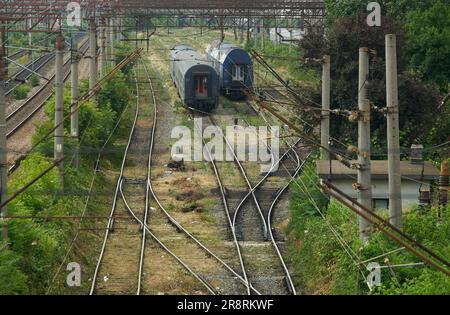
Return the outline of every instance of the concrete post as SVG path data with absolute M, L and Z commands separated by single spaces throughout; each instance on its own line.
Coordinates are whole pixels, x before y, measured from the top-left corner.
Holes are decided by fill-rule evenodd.
M 388 145 L 389 191 L 389 199 L 390 223 L 398 228 L 402 228 L 402 203 L 401 188 L 400 153 L 399 126 L 398 84 L 397 69 L 396 35 L 389 34 L 385 36 L 386 42 L 386 68 L 387 102 L 387 127 Z
M 55 60 L 56 65 L 55 84 L 55 125 L 57 128 L 55 131 L 54 154 L 55 161 L 63 158 L 64 154 L 63 145 L 64 147 L 64 128 L 63 124 L 64 108 L 63 100 L 64 92 L 64 83 L 63 64 L 65 43 L 64 38 L 61 34 L 56 37 L 56 42 L 55 46 L 56 50 L 56 56 Z M 64 187 L 64 163 L 59 163 L 60 181 L 60 186 L 62 190 Z
M 115 38 L 116 34 L 114 22 L 114 18 L 111 18 L 110 21 L 110 38 L 111 54 L 110 58 L 111 62 L 111 67 L 115 67 L 116 63 L 115 58 L 116 60 L 115 51 Z
M 254 19 L 253 22 L 253 35 L 254 43 L 254 47 L 257 47 L 258 41 L 258 23 L 256 19 Z
M 71 137 L 76 140 L 77 144 L 74 154 L 73 161 L 73 167 L 77 169 L 79 165 L 78 158 L 78 142 L 79 138 L 78 121 L 78 111 L 75 111 L 78 105 L 77 103 L 79 95 L 78 85 L 79 81 L 79 61 L 80 57 L 78 49 L 78 44 L 74 44 L 74 45 L 71 57 Z
M 30 49 L 28 53 L 30 58 L 31 61 L 33 56 L 33 51 L 31 50 L 32 46 L 32 32 L 28 32 L 28 44 Z M 30 16 L 27 21 L 28 23 L 28 28 L 31 29 L 32 25 L 32 20 Z
M 289 30 L 290 35 L 288 36 L 290 36 L 289 49 L 289 53 L 293 52 L 292 51 L 293 41 L 293 30 L 291 30 L 293 29 Z
M 449 181 L 449 174 L 450 176 L 449 168 L 449 164 L 448 160 L 446 160 L 441 163 L 441 170 L 439 178 L 439 205 L 442 206 L 446 206 L 448 202 Z
M 110 30 L 109 23 L 110 19 L 108 18 L 107 18 L 103 21 L 104 31 L 104 35 L 105 41 L 104 41 L 106 57 L 106 62 L 105 66 L 108 67 L 110 63 L 111 55 L 110 36 Z
M 122 32 L 123 34 L 123 19 L 124 18 L 120 17 L 118 19 L 118 25 L 119 23 L 118 28 L 119 26 L 118 35 L 118 40 L 121 41 L 124 39 Z
M 369 53 L 368 48 L 360 48 L 359 53 L 359 67 L 358 104 L 360 115 L 358 125 L 358 162 L 361 167 L 358 171 L 358 202 L 367 208 L 372 210 L 372 197 L 371 174 L 370 132 L 370 105 L 367 94 L 368 90 L 369 68 Z M 359 227 L 360 237 L 363 241 L 368 242 L 370 222 L 360 216 L 359 221 Z
M 6 63 L 4 58 L 6 54 L 5 46 L 6 38 L 6 33 L 5 28 L 2 22 L 0 21 L 1 25 L 0 26 L 1 35 L 0 39 L 3 44 L 4 45 L 0 45 L 0 203 L 6 202 L 7 198 L 7 176 L 8 172 L 7 167 L 7 145 L 6 132 L 7 134 L 6 125 L 6 107 L 5 92 L 6 70 Z M 2 222 L 4 217 L 7 216 L 7 208 L 5 205 L 0 211 L 0 223 L 6 223 Z M 1 235 L 5 240 L 8 236 L 8 228 L 6 224 L 2 227 Z
M 224 20 L 223 16 L 220 16 L 219 21 L 220 25 L 221 37 L 221 42 L 223 42 L 225 38 L 224 29 L 224 22 L 223 18 Z
M 100 56 L 99 61 L 99 73 L 100 79 L 104 77 L 107 60 L 106 51 L 106 30 L 105 23 L 106 22 L 102 21 L 100 26 L 99 33 Z
M 122 40 L 121 39 L 121 23 L 120 18 L 116 18 L 115 20 L 116 26 L 116 36 L 115 40 L 118 41 Z
M 95 20 L 91 18 L 90 23 L 90 32 L 89 36 L 90 48 L 90 71 L 89 84 L 89 88 L 92 89 L 95 85 L 97 77 L 97 42 L 96 27 Z
M 331 71 L 330 56 L 326 55 L 323 60 L 322 79 L 322 109 L 325 111 L 322 111 L 321 130 L 321 160 L 330 160 L 330 155 L 328 150 L 330 149 L 330 111 L 329 113 L 330 105 L 330 79 Z
M 265 32 L 264 19 L 262 20 L 261 37 L 261 50 L 264 51 L 265 47 Z

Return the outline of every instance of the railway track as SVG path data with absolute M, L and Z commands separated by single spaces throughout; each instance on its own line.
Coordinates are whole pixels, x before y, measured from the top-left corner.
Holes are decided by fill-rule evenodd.
M 218 164 L 213 161 L 214 172 L 219 185 L 223 203 L 228 217 L 231 231 L 239 256 L 244 275 L 249 287 L 254 287 L 264 294 L 296 294 L 296 290 L 278 243 L 284 242 L 276 233 L 272 226 L 272 222 L 274 210 L 284 193 L 289 187 L 294 178 L 301 172 L 305 161 L 301 159 L 296 149 L 300 140 L 289 146 L 277 161 L 266 143 L 266 148 L 271 152 L 273 164 L 272 168 L 279 165 L 279 170 L 270 176 L 270 172 L 261 178 L 257 184 L 253 185 L 245 170 L 245 166 L 239 161 L 233 148 L 224 135 L 224 140 L 228 148 L 234 155 L 236 164 L 249 189 L 246 190 L 227 188 L 221 179 Z M 219 125 L 212 115 L 200 112 L 207 115 L 212 125 Z M 270 179 L 274 177 L 284 179 L 275 183 Z M 269 125 L 268 121 L 264 118 L 265 122 Z M 248 294 L 253 293 L 248 290 Z M 275 260 L 279 263 L 274 264 Z
M 7 138 L 11 137 L 25 125 L 45 104 L 52 96 L 53 82 L 55 77 L 54 73 L 51 78 L 33 94 L 33 95 L 7 115 L 6 119 L 7 125 Z M 67 81 L 70 75 L 70 58 L 64 63 L 63 70 L 65 74 L 64 81 Z M 86 39 L 80 47 L 80 51 L 84 53 L 87 51 L 89 42 Z
M 15 74 L 14 74 L 13 78 L 5 82 L 5 95 L 7 96 L 11 94 L 16 88 L 28 80 L 34 73 L 39 71 L 55 58 L 55 52 L 50 52 L 42 55 L 37 58 L 29 63 Z M 14 60 L 19 58 L 27 54 L 29 52 L 26 50 L 21 50 L 9 56 L 9 59 Z M 76 42 L 82 38 L 83 34 L 79 33 L 75 35 L 74 40 Z M 47 82 L 49 82 L 53 79 L 51 79 Z
M 16 88 L 30 78 L 33 74 L 41 69 L 51 61 L 55 58 L 55 52 L 50 52 L 52 53 L 47 53 L 39 57 L 35 60 L 26 65 L 26 69 L 21 69 L 18 73 L 14 75 L 14 79 L 8 80 L 5 84 L 5 95 L 7 96 L 11 94 Z
M 135 119 L 124 155 L 110 217 L 108 221 L 103 245 L 94 274 L 90 294 L 152 293 L 151 286 L 157 284 L 164 287 L 164 280 L 158 279 L 155 269 L 163 266 L 179 273 L 179 265 L 184 269 L 183 279 L 186 275 L 197 282 L 191 288 L 197 294 L 230 294 L 245 288 L 246 280 L 185 229 L 168 213 L 154 189 L 152 175 L 152 158 L 157 126 L 157 102 L 152 80 L 144 63 L 145 76 L 148 83 L 141 89 L 136 79 L 137 101 Z M 140 116 L 147 111 L 144 103 L 153 103 L 153 123 L 142 130 L 146 120 Z M 146 180 L 143 171 L 142 151 L 148 145 L 142 145 L 143 136 L 150 140 L 147 157 Z M 129 170 L 129 163 L 135 154 L 134 150 L 139 150 L 138 159 L 133 165 L 141 165 L 139 172 Z M 167 284 L 167 292 L 184 293 L 173 288 L 174 283 Z M 131 220 L 124 221 L 115 217 L 124 216 L 124 210 Z M 151 96 L 144 94 L 150 85 Z M 126 270 L 119 270 L 122 265 L 127 265 Z M 182 282 L 179 277 L 175 283 L 179 285 Z M 146 238 L 151 238 L 154 242 L 146 242 Z M 153 201 L 155 208 L 149 206 Z M 121 261 L 117 262 L 117 257 L 121 257 Z M 144 259 L 151 255 L 152 259 Z M 255 290 L 251 289 L 254 293 L 260 293 Z M 123 200 L 123 206 L 118 203 Z
M 255 289 L 267 294 L 283 294 L 296 293 L 290 274 L 281 254 L 277 237 L 272 229 L 272 217 L 277 204 L 292 181 L 292 176 L 296 176 L 300 173 L 303 163 L 292 148 L 283 155 L 282 159 L 286 160 L 283 165 L 284 170 L 278 172 L 286 182 L 275 188 L 265 188 L 262 184 L 268 179 L 267 175 L 253 188 L 245 172 L 244 167 L 237 162 L 241 173 L 250 189 L 242 191 L 234 189 L 231 184 L 228 188 L 221 180 L 217 163 L 212 163 L 229 223 L 229 229 L 236 246 L 244 278 L 248 285 L 247 294 L 253 294 Z M 279 261 L 275 266 L 270 266 L 263 261 L 259 266 L 255 254 L 270 261 Z M 210 118 L 209 113 L 196 112 L 201 115 L 206 115 Z M 254 251 L 247 251 L 247 247 L 254 247 Z M 269 270 L 273 271 L 273 275 L 267 275 Z M 266 196 L 269 190 L 271 195 Z M 214 126 L 218 124 L 211 121 Z
M 20 58 L 28 53 L 28 51 L 24 50 L 20 50 L 14 53 L 9 56 L 7 57 L 12 60 L 16 60 Z

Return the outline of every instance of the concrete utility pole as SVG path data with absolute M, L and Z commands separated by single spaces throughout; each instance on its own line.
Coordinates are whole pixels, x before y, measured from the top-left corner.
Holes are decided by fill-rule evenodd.
M 115 67 L 116 64 L 115 59 L 116 59 L 115 54 L 115 37 L 116 35 L 114 22 L 114 18 L 111 18 L 110 21 L 110 37 L 111 55 L 111 67 Z
M 97 42 L 96 27 L 95 20 L 91 18 L 90 23 L 89 43 L 90 47 L 90 70 L 89 85 L 89 89 L 93 89 L 95 85 L 97 77 L 97 60 L 96 62 L 97 55 L 96 57 L 97 51 Z
M 106 18 L 103 22 L 104 29 L 105 43 L 104 43 L 106 50 L 105 48 L 106 54 L 106 62 L 105 66 L 107 67 L 110 63 L 111 55 L 110 36 L 110 32 L 109 23 L 110 19 L 108 18 Z
M 116 26 L 116 36 L 115 40 L 118 41 L 122 40 L 121 39 L 121 23 L 120 18 L 116 18 L 115 20 Z
M 446 160 L 441 163 L 441 170 L 439 178 L 439 205 L 444 206 L 446 206 L 448 202 L 449 180 L 450 173 L 449 170 L 449 164 L 447 160 Z
M 6 40 L 6 32 L 5 27 L 2 21 L 0 21 L 0 29 L 1 35 L 0 39 L 2 43 L 0 46 L 0 203 L 6 202 L 7 198 L 7 149 L 6 132 L 7 134 L 6 125 L 6 107 L 5 92 L 6 70 L 5 54 L 6 52 L 5 48 Z M 0 222 L 3 223 L 3 217 L 7 216 L 7 207 L 3 207 L 0 211 Z M 8 236 L 8 228 L 6 224 L 2 228 L 1 235 L 5 240 Z
M 100 50 L 99 67 L 99 74 L 100 78 L 103 78 L 104 76 L 106 65 L 107 60 L 106 53 L 106 28 L 104 20 L 102 20 L 101 23 L 99 33 Z
M 264 51 L 265 47 L 265 32 L 264 19 L 262 20 L 261 33 L 261 50 Z
M 55 46 L 56 50 L 56 58 L 55 93 L 55 125 L 58 128 L 55 130 L 54 157 L 55 161 L 63 158 L 64 154 L 63 145 L 64 147 L 64 136 L 63 115 L 64 106 L 63 102 L 64 90 L 64 82 L 63 65 L 65 42 L 64 38 L 61 34 L 56 37 L 56 42 Z M 59 165 L 60 181 L 60 186 L 62 190 L 64 187 L 64 164 L 62 161 Z
M 358 136 L 358 163 L 362 166 L 358 170 L 358 202 L 367 208 L 372 210 L 372 197 L 371 174 L 371 163 L 370 140 L 370 104 L 368 98 L 369 60 L 369 52 L 368 48 L 360 48 L 359 53 L 359 66 L 358 105 L 359 109 Z M 359 216 L 359 226 L 360 238 L 364 241 L 368 241 L 369 233 L 368 229 L 370 225 L 369 221 Z
M 32 46 L 32 32 L 28 32 L 28 43 L 29 49 L 30 49 L 28 53 L 31 60 L 32 60 L 33 54 L 33 50 L 31 50 Z M 31 30 L 32 26 L 32 21 L 31 16 L 30 16 L 27 21 L 29 30 Z
M 223 42 L 225 38 L 224 27 L 224 19 L 222 15 L 221 15 L 219 19 L 220 28 L 221 34 L 221 42 Z
M 74 110 L 77 108 L 77 103 L 79 95 L 78 85 L 79 79 L 79 68 L 78 70 L 79 65 L 80 55 L 78 49 L 78 44 L 74 44 L 72 49 L 71 56 L 71 117 L 71 137 L 77 141 L 77 146 L 75 149 L 73 160 L 73 167 L 77 169 L 79 164 L 78 161 L 78 139 L 79 135 L 78 124 L 78 111 Z
M 321 160 L 330 160 L 330 154 L 326 149 L 330 150 L 330 99 L 331 63 L 330 56 L 326 55 L 323 59 L 322 80 L 322 107 L 321 134 Z
M 123 18 L 121 17 L 119 17 L 119 29 L 120 27 L 119 34 L 119 41 L 123 41 L 125 39 L 123 34 L 124 30 L 124 25 Z
M 402 228 L 402 207 L 401 184 L 400 155 L 399 124 L 398 84 L 397 71 L 396 34 L 389 34 L 385 36 L 386 42 L 386 68 L 387 102 L 387 131 L 388 141 L 389 197 L 390 223 L 398 228 Z
M 289 30 L 290 35 L 288 36 L 290 36 L 289 49 L 289 53 L 291 53 L 293 44 L 293 29 Z
M 247 28 L 246 33 L 247 31 L 246 36 L 246 42 L 249 43 L 250 41 L 250 14 L 248 10 L 247 19 Z

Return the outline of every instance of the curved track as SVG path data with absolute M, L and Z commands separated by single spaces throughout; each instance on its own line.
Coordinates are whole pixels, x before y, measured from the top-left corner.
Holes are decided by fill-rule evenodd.
M 15 134 L 18 131 L 39 111 L 52 96 L 53 80 L 54 82 L 55 75 L 54 75 L 30 97 L 16 108 L 12 112 L 8 114 L 6 118 L 7 126 L 7 138 L 9 138 Z M 63 70 L 65 74 L 64 81 L 66 81 L 70 75 L 70 59 L 64 63 L 64 68 Z M 88 48 L 89 41 L 87 40 L 81 45 L 80 50 L 82 53 L 86 52 Z
M 185 229 L 169 213 L 164 207 L 154 190 L 151 177 L 153 146 L 155 136 L 157 120 L 157 104 L 153 88 L 153 84 L 145 64 L 143 64 L 152 94 L 152 99 L 154 116 L 151 131 L 147 133 L 150 139 L 150 144 L 147 162 L 147 175 L 145 189 L 139 194 L 143 199 L 144 211 L 137 211 L 137 204 L 131 204 L 129 195 L 124 188 L 127 184 L 128 179 L 131 183 L 142 184 L 144 182 L 135 179 L 131 179 L 124 176 L 128 157 L 136 134 L 136 128 L 140 111 L 139 110 L 140 103 L 138 83 L 136 79 L 137 99 L 137 107 L 135 119 L 126 149 L 124 155 L 119 177 L 117 181 L 115 194 L 110 216 L 107 225 L 104 239 L 102 247 L 95 270 L 91 286 L 90 294 L 99 293 L 124 293 L 114 290 L 103 289 L 103 284 L 110 280 L 104 277 L 104 283 L 100 285 L 98 279 L 104 258 L 107 256 L 109 251 L 114 255 L 114 248 L 107 249 L 108 245 L 111 245 L 110 239 L 112 230 L 122 229 L 127 231 L 128 227 L 121 227 L 114 218 L 117 214 L 118 202 L 119 196 L 124 203 L 125 209 L 132 218 L 134 222 L 134 226 L 138 225 L 141 229 L 141 242 L 138 250 L 134 250 L 138 253 L 139 258 L 136 262 L 136 280 L 133 285 L 127 287 L 133 289 L 135 293 L 139 294 L 143 289 L 144 260 L 145 256 L 144 252 L 146 247 L 145 238 L 149 236 L 167 253 L 177 262 L 193 277 L 203 286 L 207 293 L 212 294 L 218 293 L 214 286 L 204 279 L 200 273 L 194 271 L 195 267 L 190 266 L 172 249 L 163 242 L 154 231 L 150 229 L 152 223 L 155 219 L 155 214 L 149 215 L 149 202 L 151 198 L 157 203 L 163 215 L 173 227 L 174 233 L 183 233 L 188 241 L 193 242 L 196 247 L 202 252 L 205 257 L 214 261 L 216 265 L 228 273 L 226 277 L 227 281 L 231 281 L 239 283 L 244 286 L 246 285 L 246 280 Z M 132 247 L 133 244 L 127 243 L 122 246 Z M 251 292 L 259 293 L 253 287 Z M 126 277 L 130 278 L 130 272 L 128 272 Z M 150 223 L 147 222 L 150 216 Z M 104 270 L 102 274 L 107 273 Z M 131 293 L 129 290 L 125 293 Z
M 275 207 L 293 180 L 302 170 L 305 161 L 301 160 L 295 147 L 301 142 L 298 140 L 292 145 L 288 145 L 288 148 L 277 161 L 267 143 L 264 144 L 271 154 L 273 163 L 270 170 L 261 179 L 257 184 L 253 186 L 250 179 L 247 174 L 244 166 L 239 160 L 236 153 L 226 137 L 222 134 L 225 142 L 228 148 L 233 154 L 235 162 L 239 169 L 241 174 L 248 186 L 248 192 L 242 198 L 234 210 L 234 214 L 230 212 L 226 194 L 226 189 L 220 177 L 217 165 L 211 156 L 211 153 L 206 145 L 207 152 L 212 162 L 224 205 L 238 253 L 244 275 L 249 287 L 261 287 L 261 291 L 267 294 L 277 293 L 278 294 L 283 294 L 282 287 L 286 287 L 289 293 L 296 294 L 296 289 L 273 232 L 272 220 Z M 246 231 L 258 244 L 270 240 L 284 274 L 280 279 L 286 284 L 274 285 L 274 278 L 265 280 L 258 284 L 252 283 L 252 271 L 249 271 L 246 263 L 252 259 L 251 255 L 242 254 L 247 250 L 243 249 L 243 242 L 248 241 L 246 238 Z M 273 188 L 263 188 L 271 174 L 271 172 L 280 166 L 282 167 L 283 177 L 288 177 L 288 182 L 281 187 Z M 215 120 L 212 115 L 191 108 L 192 111 L 207 115 L 213 125 L 218 126 L 219 124 Z M 255 236 L 259 234 L 254 232 L 257 228 L 258 223 L 264 226 L 260 228 L 261 237 Z M 256 208 L 252 210 L 248 200 L 253 196 L 253 201 Z M 261 275 L 258 275 L 253 278 L 257 283 Z M 244 223 L 247 215 L 249 224 Z M 267 120 L 263 117 L 267 125 L 270 126 Z M 293 164 L 289 159 L 294 160 Z M 249 290 L 247 294 L 252 294 Z M 247 230 L 251 230 L 250 234 Z M 278 286 L 278 290 L 274 288 Z

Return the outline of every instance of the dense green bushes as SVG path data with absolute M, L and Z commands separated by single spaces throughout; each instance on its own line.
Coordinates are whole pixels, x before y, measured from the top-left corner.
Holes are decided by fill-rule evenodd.
M 81 147 L 89 150 L 81 152 L 81 163 L 77 171 L 71 168 L 71 156 L 76 144 L 70 137 L 70 118 L 65 124 L 65 150 L 67 157 L 65 164 L 65 188 L 64 195 L 59 188 L 58 170 L 54 169 L 17 198 L 9 206 L 9 213 L 16 217 L 25 217 L 34 216 L 34 218 L 19 218 L 8 221 L 9 231 L 8 248 L 4 239 L 0 241 L 0 294 L 44 294 L 60 261 L 66 252 L 76 223 L 62 220 L 46 220 L 47 216 L 80 216 L 83 210 L 86 196 L 92 176 L 92 162 L 99 150 L 113 130 L 118 118 L 131 99 L 126 76 L 120 71 L 115 77 L 108 81 L 97 98 L 83 105 L 79 111 L 79 123 L 82 140 Z M 53 150 L 53 135 L 46 140 L 40 143 L 35 152 L 22 161 L 19 170 L 9 179 L 9 191 L 13 192 L 22 187 L 52 164 Z M 54 126 L 54 98 L 46 104 L 45 111 L 48 116 L 48 121 L 41 124 L 33 137 L 33 142 L 37 143 Z M 70 93 L 67 87 L 64 97 L 64 115 L 70 114 Z M 81 85 L 81 95 L 87 88 L 88 83 L 86 79 Z
M 364 264 L 358 265 L 354 261 L 363 261 L 402 247 L 378 232 L 373 234 L 369 243 L 364 247 L 358 237 L 357 217 L 347 208 L 334 201 L 327 204 L 325 198 L 315 184 L 318 180 L 312 167 L 308 169 L 292 187 L 290 206 L 292 219 L 287 231 L 291 263 L 294 268 L 297 284 L 303 293 L 316 294 L 450 294 L 450 278 L 440 272 L 424 266 L 382 268 L 381 281 L 383 285 L 370 292 L 365 282 L 369 272 Z M 404 216 L 404 231 L 448 260 L 450 259 L 450 205 L 440 211 L 436 208 L 413 209 Z M 399 265 L 422 262 L 417 257 L 405 250 L 388 256 L 388 260 L 383 259 L 374 260 L 381 265 Z M 314 201 L 323 214 L 324 219 L 313 205 Z M 381 216 L 388 217 L 387 212 L 380 212 Z M 340 236 L 341 240 L 337 239 L 336 234 Z
M 40 80 L 38 76 L 36 75 L 32 75 L 29 80 L 31 86 L 34 87 L 38 86 L 40 82 Z
M 30 90 L 30 88 L 28 85 L 22 84 L 18 86 L 13 90 L 12 94 L 15 100 L 22 100 L 26 98 Z
M 449 54 L 450 30 L 449 26 L 450 20 L 450 8 L 447 1 L 439 0 L 379 0 L 382 10 L 382 15 L 396 20 L 400 23 L 406 26 L 407 36 L 407 40 L 405 44 L 407 56 L 406 62 L 409 69 L 418 74 L 420 78 L 429 83 L 437 83 L 443 91 L 447 91 L 450 78 L 448 67 L 443 67 L 449 58 Z M 328 25 L 335 23 L 341 18 L 349 16 L 354 17 L 359 12 L 366 12 L 367 1 L 359 0 L 349 0 L 343 1 L 325 0 L 326 5 Z

